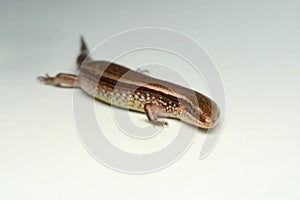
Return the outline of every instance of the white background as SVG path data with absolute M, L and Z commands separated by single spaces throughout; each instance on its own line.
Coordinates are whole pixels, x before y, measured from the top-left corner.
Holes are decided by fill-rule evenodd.
M 183 199 L 300 199 L 300 161 L 299 152 L 300 148 L 299 117 L 300 108 L 299 79 L 300 72 L 299 67 L 300 5 L 298 1 L 214 1 L 124 1 L 120 2 L 104 1 L 66 1 L 62 2 L 20 1 L 0 1 L 0 66 L 1 70 L 0 87 L 1 96 L 0 101 L 0 198 L 8 200 L 17 199 Z M 78 52 L 80 34 L 84 35 L 91 48 L 112 35 L 128 29 L 145 26 L 167 27 L 185 33 L 204 46 L 216 64 L 224 82 L 227 108 L 226 123 L 219 141 L 212 153 L 203 160 L 198 160 L 202 142 L 206 138 L 201 133 L 187 153 L 172 166 L 156 173 L 144 175 L 132 175 L 119 173 L 101 165 L 84 149 L 77 135 L 73 118 L 72 99 L 73 90 L 69 90 L 43 86 L 37 82 L 36 76 L 46 73 L 54 74 L 61 72 L 74 72 L 74 61 Z M 104 112 L 110 108 L 99 103 L 96 107 Z M 169 123 L 178 126 L 177 122 L 171 121 Z M 145 116 L 138 114 L 136 118 Z

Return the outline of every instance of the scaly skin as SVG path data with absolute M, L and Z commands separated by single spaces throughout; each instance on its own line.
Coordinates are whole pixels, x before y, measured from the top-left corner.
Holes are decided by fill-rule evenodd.
M 88 94 L 101 101 L 122 108 L 145 113 L 150 121 L 156 125 L 167 125 L 167 122 L 157 119 L 160 117 L 166 117 L 179 119 L 187 123 L 201 128 L 208 129 L 215 126 L 219 117 L 219 107 L 210 98 L 198 92 L 169 82 L 154 78 L 138 72 L 129 69 L 123 66 L 117 64 L 104 61 L 94 61 L 88 57 L 88 50 L 82 38 L 81 54 L 78 57 L 77 61 L 79 66 L 79 70 L 78 75 L 66 74 L 59 74 L 55 77 L 38 77 L 42 82 L 49 85 L 78 87 Z

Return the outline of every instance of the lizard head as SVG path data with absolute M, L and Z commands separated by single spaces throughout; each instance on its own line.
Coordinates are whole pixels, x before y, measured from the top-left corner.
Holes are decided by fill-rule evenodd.
M 184 105 L 182 106 L 182 110 L 181 119 L 187 123 L 191 124 L 204 129 L 208 129 L 212 128 L 217 124 L 220 114 L 220 110 L 216 103 L 212 101 L 212 100 L 205 96 L 201 95 L 200 98 L 197 98 L 197 101 L 193 103 L 189 103 L 188 105 Z

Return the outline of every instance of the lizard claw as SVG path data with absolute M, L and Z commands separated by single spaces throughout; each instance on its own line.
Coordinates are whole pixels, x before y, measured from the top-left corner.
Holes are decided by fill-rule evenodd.
M 49 76 L 48 74 L 45 74 L 45 76 L 39 76 L 37 77 L 39 81 L 43 83 L 48 85 L 52 85 L 54 81 L 54 78 Z
M 159 126 L 168 126 L 168 122 L 167 121 L 163 121 L 157 120 L 158 121 L 154 121 L 150 122 L 154 125 Z

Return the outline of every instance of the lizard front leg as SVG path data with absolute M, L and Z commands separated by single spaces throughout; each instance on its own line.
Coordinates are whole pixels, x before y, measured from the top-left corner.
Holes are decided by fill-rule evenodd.
M 167 117 L 167 113 L 165 108 L 161 105 L 158 105 L 150 103 L 146 103 L 144 106 L 144 110 L 150 122 L 155 125 L 162 126 L 167 126 L 168 124 L 168 122 L 160 120 L 157 119 L 160 117 Z

